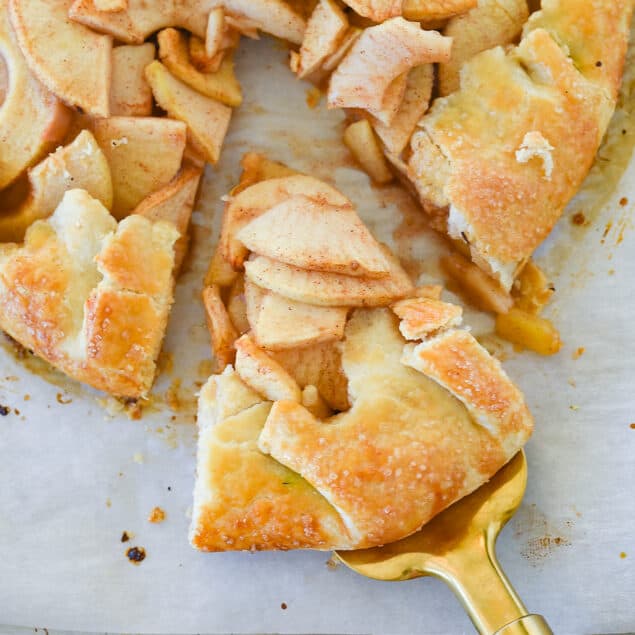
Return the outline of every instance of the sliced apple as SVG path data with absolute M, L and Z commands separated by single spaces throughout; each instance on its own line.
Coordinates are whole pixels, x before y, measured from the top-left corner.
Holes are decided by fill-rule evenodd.
M 425 64 L 414 68 L 408 73 L 406 89 L 402 100 L 397 111 L 388 125 L 380 121 L 373 122 L 373 128 L 388 151 L 397 157 L 404 150 L 416 128 L 417 124 L 428 108 L 434 83 L 434 69 L 432 64 Z
M 226 50 L 219 50 L 215 55 L 211 57 L 207 55 L 205 41 L 191 34 L 188 40 L 189 57 L 192 64 L 196 69 L 202 73 L 214 73 L 218 71 L 225 55 Z
M 89 131 L 82 131 L 70 145 L 60 148 L 29 171 L 29 179 L 30 189 L 28 197 L 18 207 L 7 214 L 0 216 L 0 241 L 21 242 L 27 229 L 35 220 L 46 218 L 52 214 L 63 199 L 65 192 L 71 189 L 82 189 L 99 201 L 107 208 L 111 208 L 113 192 L 109 167 L 104 155 Z
M 246 334 L 235 341 L 236 353 L 235 369 L 239 376 L 247 385 L 267 399 L 272 401 L 281 400 L 291 400 L 301 403 L 301 390 L 294 378 L 286 372 L 282 366 L 271 357 L 254 342 L 250 335 Z
M 351 276 L 382 277 L 389 273 L 389 265 L 378 243 L 351 207 L 336 207 L 301 194 L 293 196 L 273 207 L 241 229 L 235 236 L 248 250 L 300 268 L 344 274 Z
M 112 76 L 110 98 L 110 106 L 111 116 L 151 116 L 153 104 L 151 89 L 145 77 L 145 67 L 154 60 L 156 50 L 153 43 L 146 43 L 141 45 L 126 45 L 115 47 L 112 53 Z
M 348 30 L 348 20 L 346 15 L 334 0 L 320 0 L 310 17 L 299 53 L 297 73 L 300 78 L 305 78 L 320 69 L 322 63 L 337 50 Z
M 346 307 L 329 307 L 310 305 L 286 298 L 276 293 L 259 288 L 248 279 L 245 284 L 245 297 L 247 317 L 256 341 L 261 347 L 270 350 L 279 350 L 338 340 L 343 337 L 347 311 Z
M 203 291 L 203 301 L 206 313 L 207 323 L 212 345 L 212 350 L 217 366 L 217 370 L 221 371 L 234 362 L 235 350 L 234 345 L 238 335 L 233 325 L 222 300 L 220 296 L 220 289 L 215 285 L 205 287 Z
M 207 162 L 214 164 L 219 160 L 222 146 L 228 128 L 232 113 L 232 109 L 218 101 L 202 95 L 185 84 L 172 75 L 162 63 L 155 61 L 146 68 L 146 77 L 151 85 L 154 96 L 158 104 L 172 117 L 180 120 L 187 124 L 187 132 L 188 140 Z
M 257 255 L 245 263 L 246 277 L 257 285 L 298 301 L 316 305 L 329 306 L 362 306 L 366 307 L 381 306 L 409 295 L 415 289 L 408 276 L 393 255 L 386 249 L 384 253 L 390 265 L 390 274 L 383 278 L 366 278 L 314 271 L 308 271 Z
M 291 375 L 302 388 L 311 385 L 315 386 L 328 405 L 336 411 L 346 411 L 350 406 L 348 398 L 348 380 L 343 371 L 341 357 L 341 345 L 337 342 L 327 343 L 275 352 L 270 353 L 272 357 Z
M 302 175 L 293 175 L 288 177 L 268 179 L 254 184 L 236 194 L 228 203 L 223 215 L 220 243 L 225 259 L 236 269 L 241 268 L 249 250 L 235 238 L 240 229 L 272 207 L 291 196 L 301 194 L 341 207 L 346 206 L 352 208 L 350 201 L 334 188 L 315 178 Z M 261 170 L 254 167 L 253 173 L 264 174 L 265 167 Z
M 399 16 L 402 14 L 402 6 L 403 0 L 345 0 L 345 3 L 353 9 L 357 13 L 375 22 L 382 22 L 392 17 Z
M 174 14 L 174 0 L 154 0 L 150 2 L 143 0 L 128 0 L 126 11 L 114 12 L 99 9 L 99 0 L 75 0 L 70 3 L 68 15 L 74 21 L 85 25 L 97 31 L 110 34 L 120 41 L 129 44 L 140 44 L 155 31 L 166 26 L 175 25 Z
M 393 180 L 393 174 L 389 168 L 378 140 L 370 123 L 366 119 L 362 119 L 349 125 L 344 132 L 343 140 L 345 144 L 366 173 L 370 176 L 372 180 L 379 184 L 385 184 Z
M 200 168 L 187 165 L 169 184 L 150 195 L 135 208 L 132 213 L 142 215 L 154 222 L 163 220 L 174 224 L 180 234 L 180 239 L 174 244 L 175 258 L 175 276 L 179 272 L 184 258 L 187 252 L 189 240 L 188 231 L 191 216 L 202 172 Z
M 106 157 L 110 166 L 114 191 L 112 213 L 118 219 L 123 218 L 151 193 L 168 184 L 180 169 L 186 141 L 186 126 L 181 122 L 166 118 L 140 117 L 112 117 L 114 118 L 97 120 L 94 124 L 94 135 Z
M 381 112 L 385 97 L 395 79 L 407 72 L 414 67 L 425 63 L 446 62 L 450 59 L 451 39 L 442 36 L 436 31 L 421 30 L 420 25 L 400 18 L 393 18 L 381 24 L 365 29 L 331 77 L 328 95 L 328 107 L 363 108 L 375 113 Z
M 225 30 L 224 10 L 222 6 L 220 6 L 210 11 L 208 19 L 205 41 L 206 54 L 210 58 L 214 57 L 221 49 Z
M 241 163 L 242 171 L 240 176 L 239 183 L 231 191 L 231 196 L 236 196 L 248 187 L 256 183 L 267 180 L 299 175 L 300 173 L 282 163 L 268 159 L 266 156 L 255 152 L 249 152 L 242 156 Z
M 331 72 L 337 67 L 348 53 L 350 49 L 362 33 L 362 29 L 357 27 L 351 26 L 344 36 L 336 51 L 325 59 L 322 64 L 323 71 Z
M 206 5 L 208 10 L 223 6 L 229 23 L 231 18 L 245 19 L 259 29 L 281 39 L 286 40 L 298 45 L 302 43 L 306 25 L 304 18 L 293 10 L 284 0 L 260 0 L 256 2 L 252 0 L 207 0 Z
M 217 72 L 213 73 L 202 73 L 190 61 L 187 38 L 184 33 L 172 28 L 161 30 L 158 36 L 159 48 L 159 57 L 168 70 L 177 78 L 200 93 L 224 103 L 229 106 L 239 106 L 242 102 L 241 88 L 235 76 L 233 59 L 231 55 L 225 55 Z
M 244 334 L 250 330 L 250 326 L 247 315 L 245 292 L 244 275 L 240 274 L 234 281 L 230 287 L 226 304 L 228 313 L 234 326 L 240 335 Z
M 95 6 L 99 11 L 112 12 L 117 12 L 126 10 L 128 5 L 128 0 L 95 0 Z
M 84 112 L 103 117 L 109 116 L 109 92 L 111 77 L 111 60 L 112 38 L 95 32 L 68 19 L 68 13 L 72 0 L 8 0 L 9 15 L 22 51 L 32 71 L 45 86 L 67 104 L 81 108 Z
M 215 250 L 209 265 L 205 278 L 205 285 L 217 285 L 221 287 L 226 287 L 233 284 L 239 274 L 226 259 L 220 244 L 218 244 Z
M 9 21 L 6 0 L 0 0 L 0 148 L 0 189 L 7 187 L 63 138 L 70 123 L 70 113 L 59 100 L 42 85 L 31 73 L 19 46 Z
M 454 16 L 462 14 L 477 6 L 479 0 L 444 0 L 440 2 L 430 2 L 430 0 L 402 0 L 402 13 L 405 19 L 416 21 L 432 21 L 445 20 Z

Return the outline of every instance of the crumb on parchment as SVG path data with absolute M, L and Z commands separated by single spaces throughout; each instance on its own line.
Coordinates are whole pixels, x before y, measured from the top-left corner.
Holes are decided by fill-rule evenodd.
M 166 517 L 166 513 L 161 507 L 155 506 L 150 513 L 148 517 L 148 522 L 153 523 L 160 523 L 164 521 Z

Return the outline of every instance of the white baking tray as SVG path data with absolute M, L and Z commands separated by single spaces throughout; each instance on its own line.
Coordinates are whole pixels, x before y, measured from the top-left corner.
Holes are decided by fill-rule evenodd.
M 186 541 L 195 459 L 194 393 L 208 374 L 210 352 L 199 295 L 202 278 L 216 238 L 222 206 L 220 198 L 238 180 L 240 155 L 257 149 L 298 169 L 332 181 L 359 206 L 360 212 L 381 239 L 393 245 L 424 279 L 436 277 L 440 240 L 427 230 L 415 205 L 397 188 L 375 189 L 352 164 L 341 142 L 342 114 L 306 106 L 307 85 L 295 80 L 284 64 L 287 52 L 271 41 L 245 42 L 238 56 L 238 71 L 246 94 L 245 105 L 236 113 L 219 167 L 208 172 L 194 219 L 194 253 L 179 284 L 165 349 L 167 353 L 153 403 L 139 422 L 105 412 L 96 393 L 14 357 L 8 344 L 0 352 L 0 402 L 13 410 L 0 420 L 0 624 L 66 630 L 151 633 L 471 633 L 471 625 L 449 590 L 433 578 L 392 584 L 364 580 L 342 567 L 328 567 L 329 554 L 311 552 L 198 554 Z M 625 158 L 635 139 L 634 120 L 622 112 L 614 127 L 615 149 L 605 149 L 587 186 L 537 257 L 558 287 L 549 313 L 561 330 L 566 345 L 557 357 L 545 358 L 499 346 L 511 375 L 524 389 L 536 419 L 536 431 L 528 446 L 529 485 L 523 506 L 499 539 L 499 553 L 503 565 L 529 608 L 548 617 L 556 633 L 621 632 L 635 626 L 635 505 L 634 500 L 635 396 L 635 238 L 631 217 L 635 195 L 635 164 L 624 172 Z M 133 544 L 145 547 L 148 556 L 138 567 L 129 563 L 124 551 Z M 491 330 L 491 321 L 470 312 L 467 320 L 479 335 Z M 166 522 L 153 526 L 146 518 L 155 505 L 167 511 Z M 580 228 L 571 224 L 570 216 L 582 210 L 590 225 Z M 135 535 L 129 543 L 120 542 L 123 530 Z M 581 358 L 572 359 L 579 346 L 586 348 Z

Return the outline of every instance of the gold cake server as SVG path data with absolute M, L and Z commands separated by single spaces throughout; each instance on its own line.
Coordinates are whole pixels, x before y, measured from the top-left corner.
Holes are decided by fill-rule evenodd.
M 470 495 L 455 503 L 428 523 L 418 532 L 404 539 L 378 548 L 337 552 L 337 557 L 350 568 L 367 577 L 385 581 L 401 581 L 429 575 L 440 578 L 449 585 L 463 605 L 479 633 L 483 635 L 553 635 L 543 616 L 529 613 L 498 564 L 495 553 L 495 542 L 502 528 L 513 515 L 520 504 L 526 487 L 527 467 L 525 454 L 521 451 L 487 483 Z

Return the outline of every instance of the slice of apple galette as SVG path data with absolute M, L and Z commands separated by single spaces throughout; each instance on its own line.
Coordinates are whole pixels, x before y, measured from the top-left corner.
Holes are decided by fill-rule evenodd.
M 410 535 L 447 506 L 481 486 L 523 446 L 534 425 L 522 395 L 501 367 L 461 325 L 461 308 L 440 300 L 441 287 L 414 287 L 396 259 L 365 227 L 351 202 L 333 187 L 311 177 L 296 174 L 267 179 L 280 171 L 275 164 L 264 163 L 264 180 L 235 188 L 226 205 L 221 243 L 210 269 L 206 299 L 213 345 L 224 366 L 205 385 L 200 394 L 198 463 L 190 541 L 195 548 L 209 551 L 313 548 L 322 550 L 363 548 L 386 543 Z

